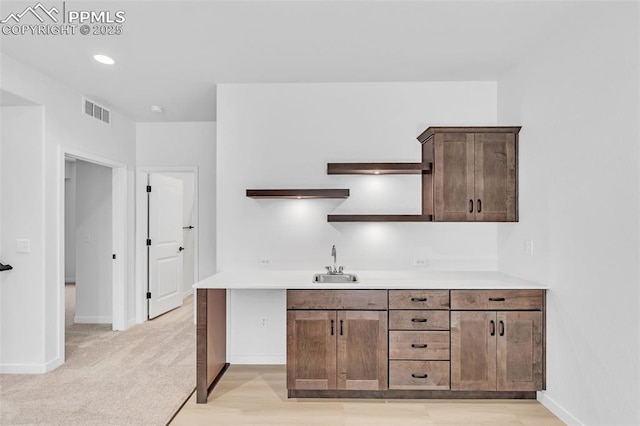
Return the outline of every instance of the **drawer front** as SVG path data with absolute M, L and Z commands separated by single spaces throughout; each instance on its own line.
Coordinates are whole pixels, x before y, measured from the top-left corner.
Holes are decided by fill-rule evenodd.
M 389 311 L 389 328 L 392 330 L 449 330 L 449 311 L 421 310 L 396 310 L 394 311 Z
M 408 360 L 449 360 L 450 352 L 449 331 L 389 331 L 389 359 Z
M 451 290 L 451 310 L 542 310 L 543 306 L 543 290 Z
M 449 309 L 449 290 L 389 290 L 389 309 Z
M 346 309 L 369 310 L 386 310 L 388 306 L 387 297 L 387 290 L 287 290 L 287 309 Z
M 450 389 L 450 363 L 447 361 L 389 361 L 389 389 L 422 390 L 446 390 Z

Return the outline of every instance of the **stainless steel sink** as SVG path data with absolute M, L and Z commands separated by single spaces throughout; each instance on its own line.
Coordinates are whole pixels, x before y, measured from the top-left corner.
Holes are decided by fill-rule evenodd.
M 358 279 L 357 275 L 353 274 L 344 273 L 342 274 L 315 274 L 313 278 L 313 283 L 357 283 Z

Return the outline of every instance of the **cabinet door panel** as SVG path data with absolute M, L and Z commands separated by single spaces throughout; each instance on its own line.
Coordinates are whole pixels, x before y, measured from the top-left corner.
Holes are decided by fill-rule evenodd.
M 336 388 L 336 311 L 287 311 L 287 384 L 289 389 L 303 389 L 312 390 Z M 332 320 L 333 322 L 333 335 L 332 332 Z
M 435 157 L 434 164 L 434 221 L 474 221 L 474 209 L 472 209 L 470 200 L 474 200 L 474 134 L 470 133 L 435 133 L 434 153 Z
M 516 178 L 516 148 L 515 133 L 479 133 L 474 135 L 475 161 L 475 221 L 517 221 Z
M 496 390 L 496 341 L 497 329 L 495 312 L 483 312 L 469 311 L 465 312 L 451 311 L 451 390 L 468 390 L 487 391 Z
M 543 367 L 542 344 L 543 333 L 542 328 L 542 312 L 497 312 L 498 325 L 497 352 L 497 389 L 508 391 L 529 391 L 542 390 Z
M 337 317 L 338 350 L 337 361 L 337 389 L 360 390 L 383 390 L 388 388 L 388 344 L 387 336 L 388 324 L 386 311 L 339 311 Z

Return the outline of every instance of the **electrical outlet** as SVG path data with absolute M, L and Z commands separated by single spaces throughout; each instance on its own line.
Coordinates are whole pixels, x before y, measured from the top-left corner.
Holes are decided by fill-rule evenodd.
M 268 326 L 268 321 L 267 317 L 261 317 L 260 320 L 260 324 L 262 328 L 267 328 Z
M 526 255 L 533 256 L 534 254 L 534 241 L 532 240 L 525 240 L 524 245 L 524 251 Z
M 261 266 L 269 266 L 271 264 L 271 260 L 268 258 L 261 258 L 259 262 Z
M 16 252 L 19 253 L 30 253 L 30 240 L 28 239 L 17 239 L 16 242 Z
M 414 258 L 413 261 L 413 266 L 418 267 L 425 267 L 427 264 L 427 259 L 425 258 Z

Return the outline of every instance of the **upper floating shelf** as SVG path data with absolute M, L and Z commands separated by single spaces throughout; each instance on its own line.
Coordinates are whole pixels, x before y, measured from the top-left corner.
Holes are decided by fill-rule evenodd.
M 374 175 L 381 174 L 416 174 L 431 173 L 431 163 L 327 163 L 327 174 L 370 174 Z
M 327 199 L 345 199 L 349 197 L 349 189 L 246 189 L 246 197 L 257 198 L 277 198 L 300 199 L 318 199 L 322 198 Z

